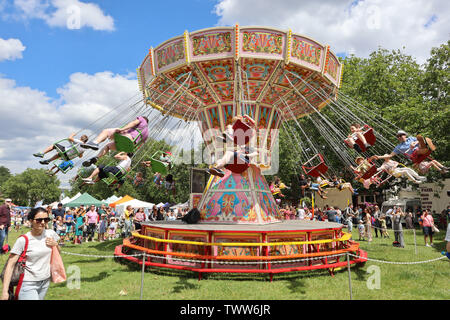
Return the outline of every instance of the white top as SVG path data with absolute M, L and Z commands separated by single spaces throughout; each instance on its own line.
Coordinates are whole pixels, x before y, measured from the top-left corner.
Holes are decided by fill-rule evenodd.
M 302 220 L 305 218 L 305 210 L 301 208 L 300 208 L 296 211 L 298 211 L 298 218 Z
M 446 235 L 445 237 L 445 241 L 450 242 L 450 224 L 449 222 L 447 229 Z
M 66 148 L 65 155 L 71 160 L 79 156 L 80 145 L 83 143 L 82 141 L 77 139 L 73 139 L 73 142 L 69 141 L 69 146 L 64 147 Z
M 50 270 L 50 264 L 52 248 L 47 246 L 45 242 L 47 237 L 53 238 L 55 241 L 59 241 L 60 237 L 51 229 L 47 229 L 39 236 L 35 237 L 29 232 L 25 234 L 28 238 L 29 242 L 26 254 L 26 264 L 24 277 L 23 281 L 41 281 L 49 279 L 51 275 Z M 13 247 L 11 253 L 19 255 L 24 251 L 25 245 L 25 241 L 24 237 L 19 237 Z
M 122 168 L 122 170 L 123 168 L 126 172 L 131 166 L 132 161 L 130 157 L 125 158 L 127 159 L 121 161 L 118 165 L 118 167 Z

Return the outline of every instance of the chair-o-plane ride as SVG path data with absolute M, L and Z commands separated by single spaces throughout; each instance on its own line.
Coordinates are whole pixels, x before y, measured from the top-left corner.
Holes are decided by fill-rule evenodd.
M 342 128 L 336 135 L 337 128 L 320 112 L 322 108 L 334 104 L 334 108 L 339 109 L 338 93 L 342 78 L 343 66 L 329 47 L 307 37 L 287 31 L 264 27 L 217 27 L 184 34 L 169 40 L 151 49 L 138 69 L 139 86 L 146 104 L 162 113 L 185 121 L 198 123 L 207 152 L 211 157 L 210 179 L 196 208 L 200 213 L 200 221 L 196 224 L 186 224 L 181 221 L 157 221 L 142 224 L 142 228 L 116 248 L 115 255 L 142 264 L 141 260 L 129 254 L 147 252 L 146 265 L 167 268 L 189 270 L 200 273 L 223 272 L 265 273 L 272 278 L 273 274 L 301 270 L 326 269 L 330 272 L 347 264 L 346 255 L 352 252 L 351 264 L 364 263 L 367 256 L 338 223 L 299 220 L 281 221 L 279 209 L 263 174 L 276 169 L 274 154 L 280 128 L 286 130 L 301 163 L 298 169 L 315 178 L 329 171 L 324 153 L 305 129 L 305 121 L 312 121 L 326 141 L 335 147 L 331 150 L 346 155 L 347 164 L 353 150 L 344 150 Z M 167 166 L 154 154 L 151 160 L 153 171 L 166 173 Z M 365 122 L 354 113 L 350 113 L 351 121 Z

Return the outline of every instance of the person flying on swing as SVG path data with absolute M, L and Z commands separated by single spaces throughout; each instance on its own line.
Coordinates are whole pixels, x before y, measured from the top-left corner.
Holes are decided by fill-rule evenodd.
M 355 141 L 359 139 L 364 145 L 366 149 L 370 148 L 371 146 L 366 140 L 359 124 L 353 124 L 349 127 L 351 132 L 348 137 L 348 138 L 344 140 L 348 147 L 349 147 L 355 150 L 359 153 L 363 152 L 361 148 Z
M 130 122 L 122 128 L 111 128 L 105 129 L 93 140 L 95 141 L 85 143 L 81 146 L 85 148 L 89 148 L 97 151 L 100 147 L 99 145 L 107 139 L 112 140 L 112 141 L 103 147 L 100 151 L 97 156 L 83 162 L 83 166 L 87 167 L 97 162 L 99 158 L 103 157 L 105 155 L 111 150 L 117 150 L 117 148 L 114 139 L 114 134 L 117 133 L 128 138 L 133 141 L 135 145 L 142 143 L 146 141 L 148 137 L 148 118 L 144 116 L 139 116 L 134 120 Z
M 130 169 L 132 161 L 131 158 L 133 154 L 122 152 L 120 152 L 113 157 L 121 162 L 116 166 L 109 166 L 99 165 L 92 173 L 89 177 L 82 179 L 85 184 L 94 184 L 101 179 L 108 178 L 108 173 L 111 173 L 116 176 L 118 184 L 118 188 L 125 182 L 126 172 Z
M 222 177 L 224 176 L 223 168 L 230 164 L 244 163 L 249 164 L 250 162 L 250 158 L 257 156 L 258 152 L 251 147 L 246 145 L 245 138 L 253 136 L 246 133 L 247 132 L 242 132 L 242 136 L 236 136 L 236 134 L 241 132 L 235 132 L 233 128 L 236 123 L 240 121 L 246 125 L 251 129 L 249 130 L 255 130 L 255 122 L 252 118 L 247 115 L 243 116 L 239 116 L 233 117 L 231 125 L 227 126 L 226 132 L 224 132 L 224 136 L 229 140 L 233 141 L 235 145 L 234 150 L 227 150 L 221 159 L 216 162 L 216 165 L 208 170 L 210 174 Z M 234 136 L 238 137 L 235 141 Z M 241 129 L 236 130 L 241 131 Z
M 41 153 L 36 153 L 32 155 L 35 157 L 42 158 L 48 153 L 54 150 L 58 151 L 54 156 L 49 159 L 39 161 L 40 164 L 44 165 L 48 165 L 52 161 L 62 158 L 65 161 L 69 161 L 77 157 L 82 157 L 84 151 L 80 151 L 78 148 L 88 141 L 88 136 L 82 135 L 79 140 L 74 138 L 76 134 L 72 133 L 67 139 L 70 145 L 68 146 L 64 146 L 58 143 L 53 144 L 49 146 Z
M 382 170 L 393 176 L 397 178 L 404 177 L 405 177 L 410 181 L 416 184 L 419 184 L 426 181 L 426 177 L 418 175 L 413 169 L 406 167 L 398 167 L 399 163 L 398 162 L 393 160 L 392 161 L 390 157 L 386 157 L 389 155 L 385 155 L 384 157 L 383 155 L 384 162 L 380 167 L 378 170 Z
M 412 161 L 414 163 L 420 163 L 420 157 L 435 151 L 436 148 L 433 143 L 431 139 L 425 138 L 421 135 L 417 135 L 416 137 L 407 137 L 407 133 L 403 130 L 399 130 L 396 136 L 399 142 L 399 143 L 390 154 L 388 154 L 381 156 L 372 156 L 376 159 L 382 159 L 391 158 L 397 155 L 401 154 Z

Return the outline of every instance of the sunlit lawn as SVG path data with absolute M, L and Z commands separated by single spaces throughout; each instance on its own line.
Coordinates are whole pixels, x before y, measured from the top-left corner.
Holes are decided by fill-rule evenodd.
M 325 300 L 350 299 L 347 268 L 343 268 L 331 277 L 327 270 L 274 275 L 272 283 L 267 275 L 203 274 L 203 280 L 199 281 L 197 273 L 147 268 L 144 277 L 143 298 L 151 300 L 266 300 Z M 46 300 L 106 300 L 139 299 L 141 287 L 141 267 L 118 263 L 112 258 L 115 246 L 121 243 L 120 239 L 104 242 L 91 242 L 80 245 L 67 244 L 62 248 L 64 261 L 68 277 L 74 277 L 79 270 L 81 278 L 80 286 L 76 289 L 76 282 L 70 282 L 75 288 L 69 287 L 67 283 L 50 285 Z M 450 299 L 450 265 L 448 259 L 428 263 L 403 265 L 379 263 L 370 261 L 360 268 L 352 267 L 351 277 L 353 299 L 378 299 L 397 300 L 414 299 L 443 300 Z M 406 248 L 397 248 L 392 246 L 393 238 L 392 230 L 390 239 L 374 238 L 372 243 L 360 241 L 362 249 L 368 251 L 369 258 L 386 261 L 405 262 L 424 261 L 441 257 L 440 252 L 445 249 L 445 231 L 435 235 L 435 248 L 425 247 L 422 232 L 417 230 L 417 255 L 414 246 L 413 230 L 407 230 L 405 234 Z M 380 273 L 380 289 L 369 289 L 367 283 L 376 284 L 372 279 L 374 272 L 368 273 L 369 266 L 378 266 Z M 13 245 L 18 235 L 28 230 L 24 228 L 19 232 L 11 231 L 9 244 Z M 63 252 L 75 253 L 95 256 L 91 257 L 68 255 Z M 8 255 L 2 255 L 0 261 L 3 265 Z M 353 230 L 353 238 L 358 239 L 357 230 Z M 110 256 L 105 258 L 96 256 Z

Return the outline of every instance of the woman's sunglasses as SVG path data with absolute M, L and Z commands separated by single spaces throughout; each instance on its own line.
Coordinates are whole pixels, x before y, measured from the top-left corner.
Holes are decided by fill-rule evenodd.
M 42 223 L 43 221 L 47 223 L 50 221 L 50 218 L 35 218 L 34 221 L 36 221 L 38 223 Z

